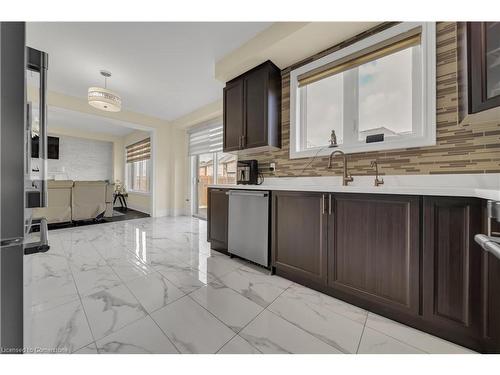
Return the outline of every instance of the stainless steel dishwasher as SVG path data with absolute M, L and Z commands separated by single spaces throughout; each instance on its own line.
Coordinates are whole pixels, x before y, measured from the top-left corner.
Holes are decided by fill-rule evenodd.
M 228 232 L 228 252 L 266 267 L 269 267 L 269 241 L 268 237 L 269 225 L 269 191 L 239 190 L 231 190 L 227 193 L 229 197 Z

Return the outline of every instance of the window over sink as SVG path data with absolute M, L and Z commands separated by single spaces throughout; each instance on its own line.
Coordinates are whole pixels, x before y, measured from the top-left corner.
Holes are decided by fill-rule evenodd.
M 328 154 L 332 151 L 328 147 L 332 130 L 335 131 L 338 147 L 347 153 L 425 146 L 435 144 L 436 135 L 435 74 L 435 23 L 403 22 L 334 52 L 290 72 L 290 158 L 297 158 Z

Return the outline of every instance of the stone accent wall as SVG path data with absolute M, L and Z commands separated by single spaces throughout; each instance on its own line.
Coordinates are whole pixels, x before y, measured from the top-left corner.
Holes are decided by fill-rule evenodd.
M 52 134 L 49 130 L 49 135 L 59 137 L 59 159 L 48 159 L 47 164 L 47 174 L 49 179 L 64 179 L 84 181 L 87 180 L 112 180 L 113 172 L 113 142 L 94 140 L 62 135 Z M 32 168 L 39 167 L 39 159 L 32 159 Z M 35 172 L 34 178 L 38 177 Z
M 378 160 L 380 173 L 390 175 L 419 174 L 480 173 L 500 173 L 500 121 L 476 123 L 468 122 L 458 123 L 457 41 L 457 24 L 453 22 L 439 22 L 437 28 L 437 142 L 435 146 L 353 154 L 349 155 L 349 170 L 354 175 L 368 175 L 374 173 L 369 163 L 373 160 Z M 282 71 L 282 148 L 277 151 L 254 154 L 240 157 L 246 159 L 256 159 L 261 163 L 277 162 L 276 176 L 316 176 L 341 174 L 341 164 L 337 161 L 331 170 L 327 170 L 328 157 L 306 158 L 289 160 L 290 104 L 290 70 L 319 58 L 342 47 L 345 43 L 340 46 L 335 46 L 296 65 Z

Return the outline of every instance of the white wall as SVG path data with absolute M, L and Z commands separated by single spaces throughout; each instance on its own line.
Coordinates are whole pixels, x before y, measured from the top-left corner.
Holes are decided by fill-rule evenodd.
M 49 179 L 87 180 L 113 180 L 113 143 L 109 141 L 105 141 L 51 134 L 50 135 L 59 137 L 59 159 L 49 159 L 47 162 L 47 175 Z M 39 159 L 32 159 L 32 168 L 39 166 Z

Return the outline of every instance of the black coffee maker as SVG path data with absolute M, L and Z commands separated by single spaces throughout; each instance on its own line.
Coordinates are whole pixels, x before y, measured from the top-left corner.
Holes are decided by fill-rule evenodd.
M 239 160 L 237 163 L 237 184 L 241 184 L 254 185 L 258 184 L 258 164 L 257 160 Z

